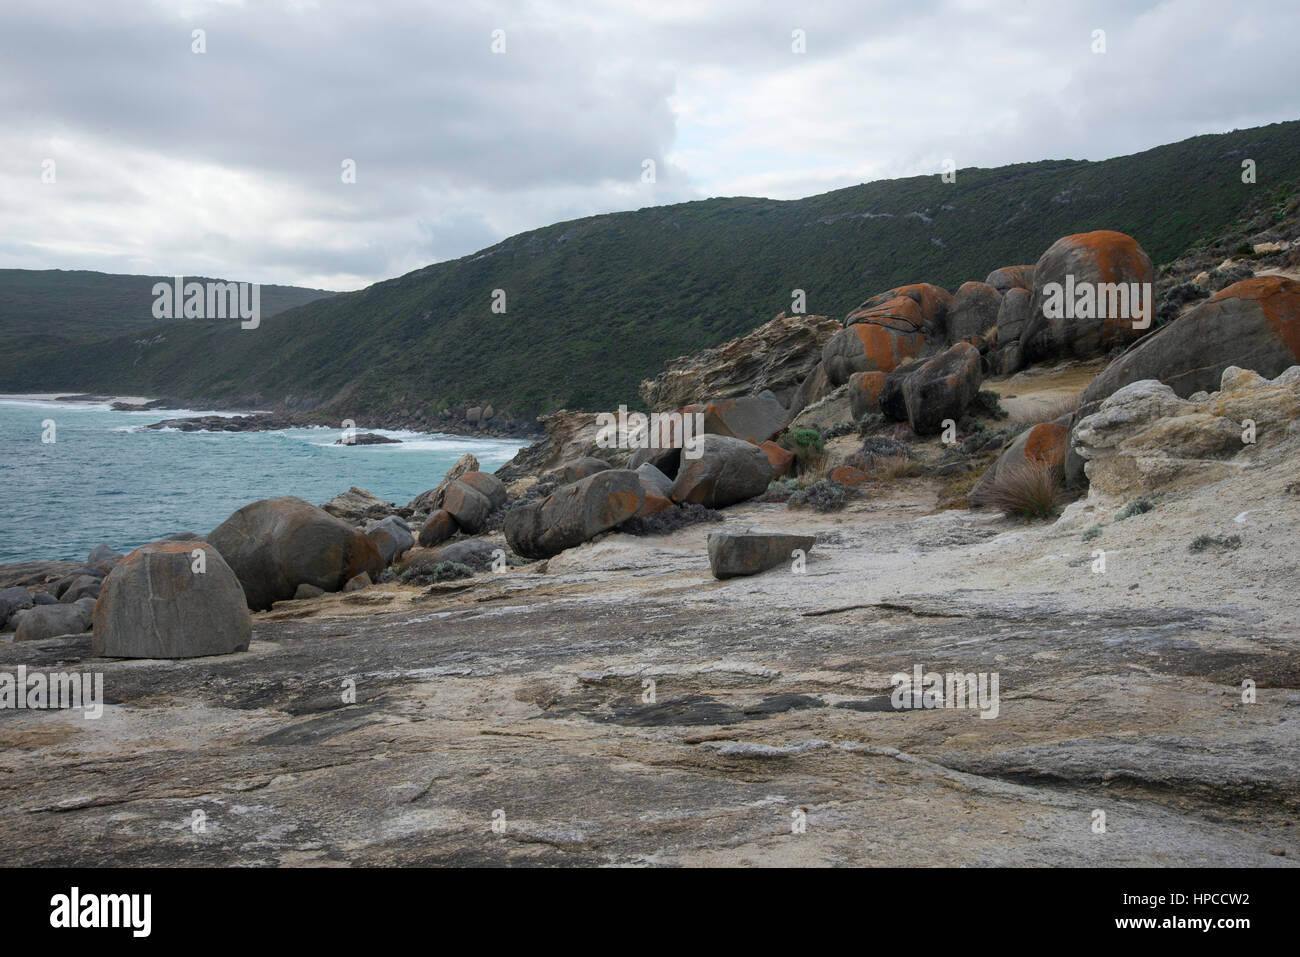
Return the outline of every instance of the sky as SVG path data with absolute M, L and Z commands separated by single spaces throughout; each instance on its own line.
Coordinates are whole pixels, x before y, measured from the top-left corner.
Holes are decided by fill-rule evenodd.
M 921 0 L 766 3 L 731 0 L 470 0 L 351 2 L 323 0 L 6 0 L 0 7 L 0 267 L 86 269 L 123 273 L 202 276 L 348 290 L 475 251 L 524 230 L 593 214 L 734 194 L 790 200 L 872 180 L 1044 159 L 1104 159 L 1199 135 L 1300 118 L 1299 0 Z

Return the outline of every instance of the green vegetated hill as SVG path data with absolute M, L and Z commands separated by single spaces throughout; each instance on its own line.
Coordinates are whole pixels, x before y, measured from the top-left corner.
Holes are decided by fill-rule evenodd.
M 523 233 L 473 255 L 292 309 L 247 332 L 230 321 L 180 320 L 160 325 L 163 342 L 141 346 L 139 333 L 86 347 L 33 346 L 0 370 L 0 390 L 116 390 L 211 401 L 312 407 L 342 417 L 419 414 L 461 401 L 488 400 L 520 417 L 557 408 L 596 409 L 638 404 L 637 385 L 670 359 L 744 334 L 790 306 L 793 288 L 806 291 L 808 312 L 839 317 L 869 295 L 903 282 L 932 281 L 951 288 L 1005 264 L 1031 263 L 1061 235 L 1101 228 L 1128 231 L 1161 264 L 1235 220 L 1256 191 L 1300 176 L 1300 121 L 1194 139 L 1103 162 L 1051 161 L 958 171 L 955 184 L 934 175 L 865 184 L 791 202 L 746 198 L 717 199 L 590 217 Z M 1258 184 L 1242 183 L 1241 161 L 1256 161 Z M 507 292 L 507 314 L 490 311 L 494 289 Z
M 0 332 L 8 346 L 24 349 L 53 346 L 60 349 L 94 340 L 134 333 L 159 325 L 159 320 L 152 315 L 154 285 L 159 282 L 172 283 L 174 277 L 110 274 L 95 271 L 0 269 Z M 266 317 L 335 294 L 330 291 L 291 286 L 263 285 L 260 292 L 262 316 Z M 185 280 L 203 283 L 223 281 L 187 276 Z

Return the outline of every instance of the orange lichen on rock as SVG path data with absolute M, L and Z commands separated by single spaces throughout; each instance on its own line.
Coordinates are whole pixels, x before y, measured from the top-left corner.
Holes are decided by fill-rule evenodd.
M 870 478 L 864 471 L 854 466 L 844 465 L 832 470 L 829 477 L 834 482 L 842 486 L 849 487 L 864 483 Z
M 1300 283 L 1283 276 L 1270 275 L 1251 278 L 1233 284 L 1218 292 L 1210 301 L 1218 301 L 1229 298 L 1251 299 L 1258 303 L 1271 329 L 1285 344 L 1293 356 L 1300 360 Z
M 1042 423 L 1031 428 L 1026 438 L 1024 446 L 1024 456 L 1027 463 L 1041 466 L 1058 467 L 1064 464 L 1067 448 L 1069 431 L 1065 426 L 1055 423 Z
M 861 322 L 851 327 L 860 341 L 866 358 L 873 367 L 872 371 L 891 372 L 903 361 L 918 355 L 925 341 L 925 336 L 920 333 L 900 328 L 901 322 L 888 326 L 872 322 Z
M 772 467 L 774 474 L 779 477 L 791 473 L 797 456 L 792 452 L 771 441 L 765 441 L 758 446 L 763 451 Z

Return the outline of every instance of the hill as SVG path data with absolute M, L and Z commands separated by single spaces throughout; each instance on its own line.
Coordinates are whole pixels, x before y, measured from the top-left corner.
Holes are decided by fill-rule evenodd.
M 172 282 L 174 277 L 114 274 L 76 270 L 0 269 L 0 332 L 10 346 L 22 349 L 44 346 L 75 347 L 90 340 L 121 336 L 158 326 L 159 322 L 152 314 L 154 283 Z M 261 286 L 261 310 L 264 318 L 334 294 L 330 291 L 283 285 Z M 222 281 L 187 276 L 185 280 L 203 283 Z
M 838 317 L 875 292 L 906 282 L 930 281 L 954 287 L 1002 265 L 1033 262 L 1059 236 L 1105 227 L 1135 235 L 1156 263 L 1169 262 L 1203 237 L 1219 235 L 1260 193 L 1300 179 L 1300 121 L 1193 139 L 1102 162 L 1058 160 L 958 171 L 955 184 L 931 175 L 866 184 L 794 201 L 742 198 L 716 199 L 589 217 L 523 233 L 475 254 L 287 310 L 255 330 L 241 331 L 236 323 L 177 320 L 94 343 L 18 342 L 17 360 L 0 368 L 0 390 L 120 391 L 229 404 L 270 405 L 362 420 L 419 421 L 451 406 L 487 401 L 519 418 L 562 407 L 591 409 L 638 404 L 637 385 L 670 359 L 744 334 L 790 306 L 792 289 L 806 291 L 806 311 Z M 1257 163 L 1259 183 L 1243 184 L 1240 163 L 1248 157 Z M 506 314 L 492 313 L 493 290 L 506 291 Z

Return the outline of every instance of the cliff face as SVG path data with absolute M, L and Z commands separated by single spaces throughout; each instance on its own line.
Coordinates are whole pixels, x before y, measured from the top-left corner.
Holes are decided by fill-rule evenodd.
M 647 407 L 654 411 L 676 410 L 693 403 L 758 393 L 765 389 L 771 390 L 787 408 L 796 391 L 820 360 L 823 346 L 842 326 L 840 322 L 823 316 L 787 316 L 783 313 L 747 335 L 689 356 L 683 356 L 669 362 L 662 373 L 641 383 L 640 394 Z

